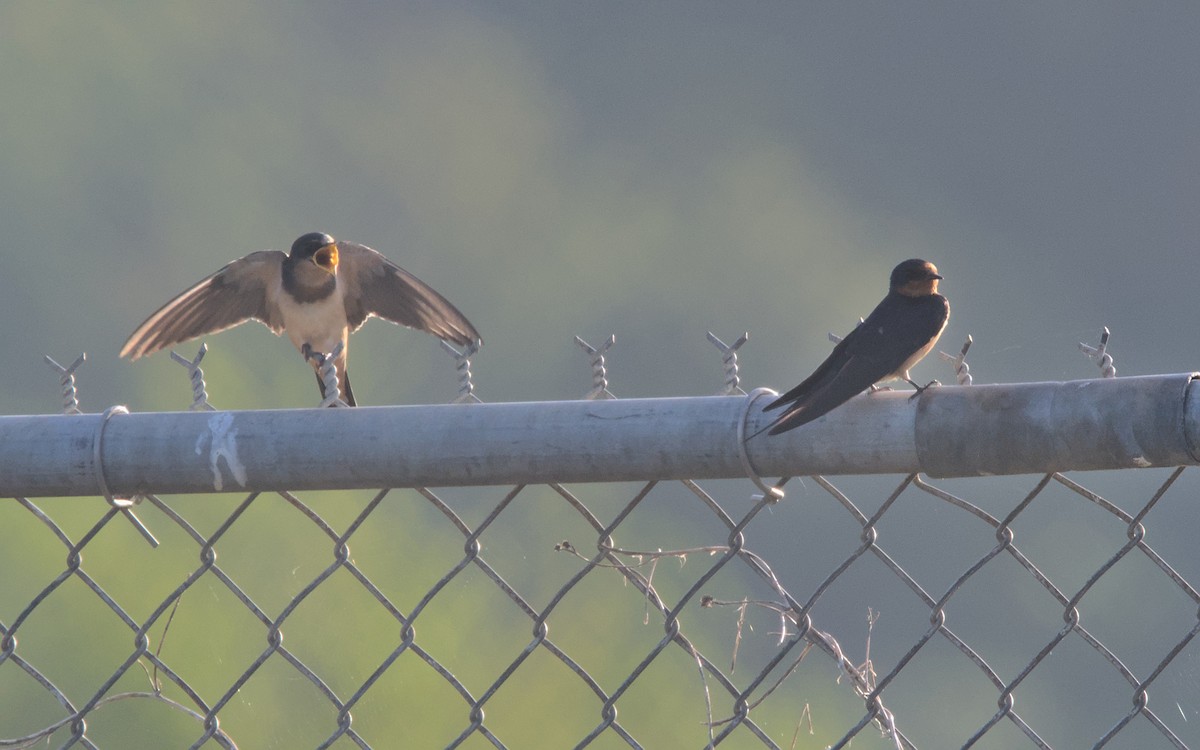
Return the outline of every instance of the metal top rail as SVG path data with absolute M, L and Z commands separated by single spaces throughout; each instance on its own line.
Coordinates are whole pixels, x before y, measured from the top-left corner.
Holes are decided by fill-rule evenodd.
M 911 399 L 908 391 L 862 394 L 818 421 L 776 437 L 764 435 L 742 441 L 770 422 L 761 410 L 769 390 L 736 396 L 248 411 L 131 413 L 119 406 L 98 414 L 0 417 L 0 494 L 33 496 L 109 495 L 308 489 L 592 482 L 921 472 L 940 477 L 1188 465 L 1200 464 L 1200 374 L 1178 374 L 1058 382 L 937 387 Z

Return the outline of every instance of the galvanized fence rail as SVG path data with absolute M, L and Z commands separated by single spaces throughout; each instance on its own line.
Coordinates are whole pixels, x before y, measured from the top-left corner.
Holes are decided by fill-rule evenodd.
M 593 387 L 583 401 L 483 404 L 473 395 L 468 352 L 457 352 L 459 403 L 438 406 L 222 412 L 209 405 L 199 361 L 176 356 L 192 380 L 194 399 L 189 412 L 136 414 L 120 407 L 83 415 L 75 396 L 74 365 L 62 368 L 63 415 L 0 418 L 0 529 L 0 747 L 850 747 L 1198 747 L 1195 634 L 1200 630 L 1194 548 L 1172 542 L 1193 509 L 1200 429 L 1200 385 L 1193 373 L 1118 379 L 1103 345 L 1091 349 L 1105 378 L 1069 382 L 972 386 L 965 350 L 951 359 L 962 385 L 860 397 L 813 424 L 777 437 L 744 438 L 765 425 L 763 390 L 741 391 L 734 345 L 710 336 L 726 366 L 723 394 L 704 398 L 616 399 L 608 387 L 603 347 L 579 342 L 592 361 Z M 1147 542 L 1150 527 L 1162 529 L 1169 553 Z M 1113 485 L 1116 500 L 1083 485 Z

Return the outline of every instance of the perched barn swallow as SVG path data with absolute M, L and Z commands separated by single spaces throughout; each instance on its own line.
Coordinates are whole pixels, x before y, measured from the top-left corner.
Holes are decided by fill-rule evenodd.
M 772 436 L 790 430 L 817 419 L 878 382 L 901 378 L 916 387 L 918 394 L 927 387 L 918 386 L 909 376 L 909 369 L 931 351 L 947 323 L 949 315 L 949 302 L 937 292 L 938 282 L 943 278 L 932 263 L 918 259 L 909 259 L 897 265 L 891 274 L 889 293 L 862 323 L 837 344 L 823 363 L 804 381 L 766 406 L 766 412 L 787 405 L 786 411 L 766 428 Z
M 284 332 L 315 369 L 323 399 L 326 391 L 319 372 L 323 353 L 330 353 L 339 342 L 344 346 L 334 363 L 342 398 L 350 405 L 356 405 L 346 367 L 348 336 L 372 316 L 432 334 L 460 346 L 481 340 L 477 331 L 461 312 L 431 287 L 367 246 L 336 240 L 324 233 L 308 233 L 295 240 L 289 254 L 274 250 L 258 251 L 231 262 L 165 304 L 134 331 L 119 354 L 134 359 L 175 344 L 232 327 L 252 319 L 263 323 L 277 335 Z

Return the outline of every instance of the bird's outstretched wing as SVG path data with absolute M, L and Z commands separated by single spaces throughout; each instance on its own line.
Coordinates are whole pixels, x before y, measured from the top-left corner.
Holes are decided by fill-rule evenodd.
M 890 294 L 871 314 L 867 319 L 845 337 L 810 377 L 768 405 L 766 411 L 788 405 L 787 411 L 770 426 L 769 434 L 778 434 L 819 418 L 877 382 L 897 373 L 911 357 L 938 335 L 945 323 L 946 309 L 944 298 L 934 297 L 912 300 Z
M 338 279 L 345 285 L 346 315 L 352 331 L 358 329 L 369 316 L 376 316 L 391 322 L 427 332 L 453 343 L 464 345 L 480 340 L 479 333 L 461 312 L 438 292 L 373 249 L 356 243 L 339 241 Z
M 227 329 L 251 319 L 260 321 L 277 333 L 283 330 L 283 322 L 278 309 L 269 300 L 268 290 L 280 284 L 282 264 L 286 256 L 282 251 L 269 250 L 256 252 L 230 263 L 169 301 L 153 314 L 134 331 L 121 349 L 120 356 L 134 359 L 187 340 Z

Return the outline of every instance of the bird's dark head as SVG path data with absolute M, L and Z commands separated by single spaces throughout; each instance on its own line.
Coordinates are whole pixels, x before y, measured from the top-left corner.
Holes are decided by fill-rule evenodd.
M 892 272 L 890 280 L 890 287 L 891 291 L 910 297 L 919 297 L 937 294 L 938 282 L 944 278 L 939 274 L 935 265 L 927 261 L 919 259 L 909 259 L 896 266 Z
M 316 232 L 302 235 L 293 243 L 289 257 L 295 260 L 309 260 L 323 270 L 331 274 L 336 274 L 339 260 L 337 243 L 329 234 Z

